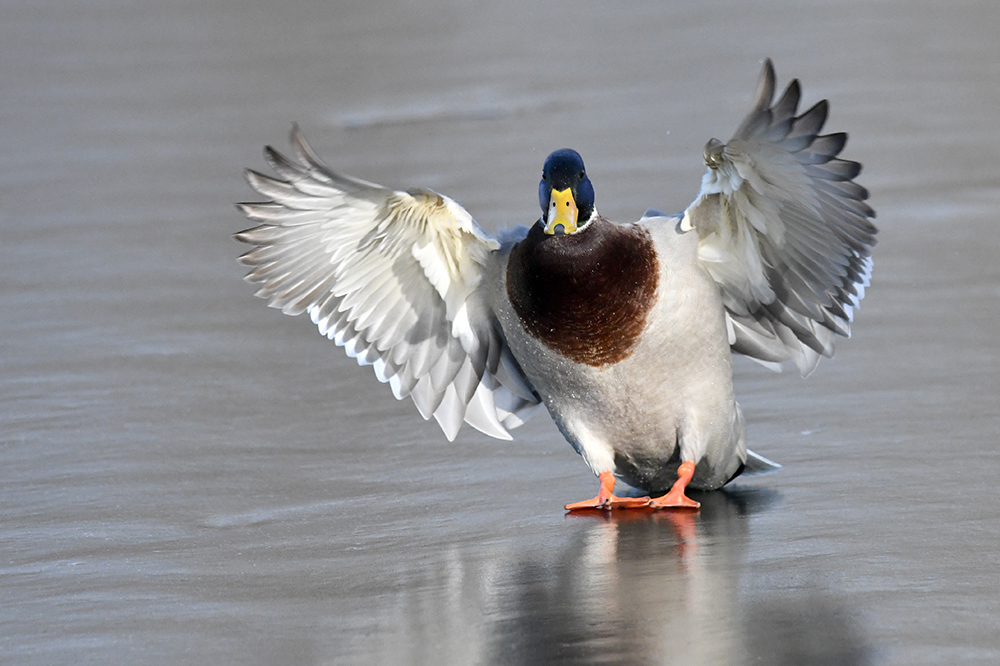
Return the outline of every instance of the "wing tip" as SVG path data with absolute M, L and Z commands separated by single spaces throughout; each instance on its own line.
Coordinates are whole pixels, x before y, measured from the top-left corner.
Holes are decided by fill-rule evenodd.
M 312 148 L 306 139 L 298 123 L 293 121 L 289 135 L 289 141 L 296 155 L 302 164 L 325 171 L 329 168 Z
M 768 108 L 773 100 L 776 84 L 776 75 L 771 57 L 765 57 L 763 62 L 754 104 L 755 108 L 763 110 Z

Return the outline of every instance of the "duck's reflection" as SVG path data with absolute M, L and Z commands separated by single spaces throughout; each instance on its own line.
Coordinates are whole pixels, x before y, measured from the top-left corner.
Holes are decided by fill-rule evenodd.
M 566 515 L 566 529 L 553 534 L 550 540 L 501 538 L 487 543 L 452 543 L 438 556 L 402 573 L 400 590 L 373 604 L 378 623 L 367 623 L 359 635 L 358 653 L 376 657 L 366 663 L 497 664 L 683 664 L 797 666 L 817 664 L 859 665 L 868 663 L 871 654 L 846 607 L 824 590 L 798 587 L 783 594 L 758 584 L 746 562 L 754 515 L 766 511 L 779 497 L 772 490 L 734 489 L 691 496 L 703 503 L 700 512 L 635 510 Z
M 552 561 L 528 558 L 518 563 L 504 589 L 495 590 L 503 600 L 493 623 L 487 622 L 488 663 L 505 664 L 594 663 L 664 664 L 668 663 L 703 664 L 769 663 L 773 665 L 815 663 L 862 664 L 868 653 L 846 623 L 845 615 L 826 600 L 808 602 L 810 613 L 783 610 L 780 599 L 758 603 L 741 591 L 742 561 L 747 542 L 748 515 L 763 510 L 776 499 L 776 493 L 763 489 L 701 494 L 701 512 L 663 511 L 620 511 L 566 516 L 581 526 L 575 541 Z M 835 663 L 815 658 L 836 656 Z

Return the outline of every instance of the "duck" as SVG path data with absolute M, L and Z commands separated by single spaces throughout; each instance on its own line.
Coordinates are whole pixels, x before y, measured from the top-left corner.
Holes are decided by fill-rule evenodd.
M 862 165 L 840 157 L 847 133 L 820 134 L 829 113 L 826 99 L 799 113 L 801 86 L 793 79 L 777 99 L 774 65 L 766 59 L 752 107 L 727 144 L 712 138 L 704 148 L 705 171 L 697 197 L 683 212 L 669 216 L 651 208 L 636 223 L 615 223 L 597 212 L 593 182 L 580 154 L 570 148 L 553 151 L 544 162 L 538 195 L 541 213 L 536 222 L 488 234 L 456 200 L 428 189 L 395 190 L 332 170 L 316 155 L 295 124 L 291 132 L 292 158 L 266 146 L 264 156 L 275 176 L 247 169 L 248 184 L 266 200 L 236 204 L 254 226 L 234 236 L 252 247 L 239 257 L 258 296 L 287 315 L 307 314 L 317 329 L 388 385 L 396 399 L 410 398 L 425 421 L 433 417 L 451 442 L 465 423 L 493 438 L 504 439 L 544 406 L 562 434 L 598 478 L 597 496 L 565 505 L 566 511 L 628 509 L 698 509 L 688 490 L 717 490 L 739 476 L 776 470 L 781 466 L 747 449 L 746 422 L 734 393 L 732 359 L 738 353 L 775 370 L 794 366 L 804 377 L 834 351 L 834 338 L 850 336 L 854 315 L 870 282 L 877 231 L 867 189 L 855 182 Z M 628 491 L 614 494 L 619 481 Z

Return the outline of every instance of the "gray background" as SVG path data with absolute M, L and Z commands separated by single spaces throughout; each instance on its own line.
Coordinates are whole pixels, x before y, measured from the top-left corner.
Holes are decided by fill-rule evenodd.
M 997 563 L 1000 277 L 998 266 L 1000 15 L 994 2 L 536 2 L 128 2 L 46 3 L 9 0 L 0 11 L 0 662 L 15 664 L 521 664 L 560 663 L 695 664 L 994 664 L 1000 662 L 1000 567 Z M 706 139 L 728 137 L 748 107 L 764 56 L 774 57 L 780 84 L 800 76 L 808 103 L 831 98 L 830 131 L 850 131 L 846 157 L 862 161 L 881 229 L 873 282 L 850 339 L 806 381 L 737 362 L 737 389 L 750 423 L 751 448 L 786 465 L 784 471 L 705 496 L 697 518 L 667 513 L 607 519 L 564 515 L 561 504 L 593 495 L 597 482 L 543 414 L 502 443 L 466 428 L 453 444 L 301 319 L 268 310 L 242 281 L 231 234 L 245 226 L 231 202 L 252 198 L 240 168 L 262 167 L 261 144 L 281 146 L 294 119 L 329 163 L 349 173 L 396 187 L 429 186 L 459 199 L 487 229 L 534 221 L 540 163 L 552 149 L 573 146 L 585 156 L 603 214 L 628 222 L 650 206 L 679 211 L 697 194 Z

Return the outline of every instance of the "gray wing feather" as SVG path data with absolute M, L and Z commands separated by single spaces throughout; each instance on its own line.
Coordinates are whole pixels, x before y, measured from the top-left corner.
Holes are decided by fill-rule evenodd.
M 848 139 L 845 133 L 819 135 L 830 109 L 825 99 L 796 116 L 802 92 L 797 81 L 792 81 L 775 103 L 775 72 L 769 59 L 765 62 L 754 106 L 727 145 L 713 139 L 705 147 L 706 172 L 698 198 L 685 212 L 682 229 L 697 229 L 699 236 L 699 259 L 721 287 L 732 349 L 775 368 L 791 360 L 804 375 L 812 371 L 821 356 L 832 356 L 834 335 L 849 336 L 854 309 L 858 307 L 870 280 L 876 229 L 869 219 L 876 215 L 866 202 L 868 191 L 852 180 L 861 172 L 861 164 L 838 158 Z
M 260 285 L 256 294 L 289 315 L 308 314 L 319 330 L 363 365 L 372 365 L 378 380 L 388 383 L 397 399 L 410 397 L 425 420 L 434 417 L 451 441 L 465 422 L 494 437 L 510 439 L 509 429 L 521 424 L 541 401 L 508 350 L 480 287 L 483 267 L 497 259 L 498 242 L 482 231 L 468 213 L 450 198 L 425 190 L 395 191 L 329 170 L 309 147 L 296 126 L 292 129 L 293 160 L 268 147 L 264 158 L 278 177 L 247 171 L 249 185 L 271 201 L 239 204 L 240 211 L 260 225 L 236 234 L 236 239 L 255 246 L 239 259 L 251 269 L 245 279 Z

